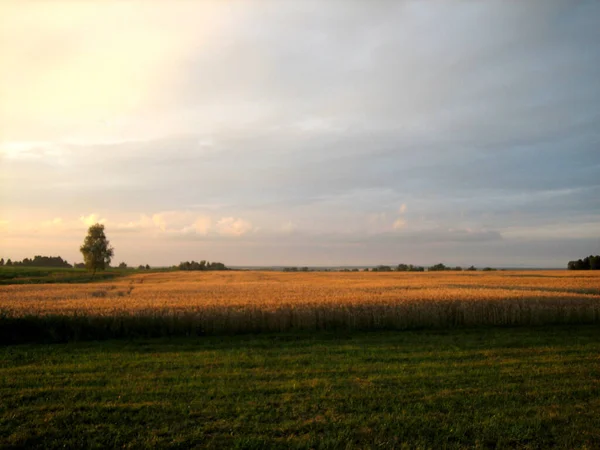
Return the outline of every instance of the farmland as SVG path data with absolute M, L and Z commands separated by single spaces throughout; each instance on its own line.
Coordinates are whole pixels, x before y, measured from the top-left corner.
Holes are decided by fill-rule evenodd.
M 153 337 L 177 335 L 206 335 L 273 332 L 350 330 L 390 330 L 484 326 L 509 326 L 600 323 L 600 276 L 595 272 L 539 271 L 408 273 L 297 273 L 228 271 L 224 272 L 173 272 L 136 274 L 108 281 L 83 284 L 13 285 L 0 287 L 1 341 L 98 339 L 131 336 Z
M 600 360 L 600 276 L 593 272 L 542 271 L 403 273 L 298 273 L 229 271 L 135 273 L 108 280 L 78 284 L 14 284 L 0 287 L 0 339 L 5 345 L 0 348 L 0 448 L 373 448 L 598 448 L 600 444 Z
M 600 447 L 600 328 L 589 326 L 569 326 L 406 331 L 293 333 L 185 338 L 120 340 L 42 345 L 0 346 L 0 448 L 282 448 L 531 448 L 594 449 Z

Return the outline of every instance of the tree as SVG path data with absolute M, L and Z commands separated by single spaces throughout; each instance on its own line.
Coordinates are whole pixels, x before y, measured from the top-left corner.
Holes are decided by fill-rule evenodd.
M 121 262 L 118 266 L 119 269 L 127 269 L 128 266 L 127 265 L 125 262 Z
M 567 267 L 570 270 L 600 270 L 600 255 L 591 255 L 583 259 L 579 259 L 574 261 L 569 261 Z
M 13 265 L 12 262 L 10 258 L 8 258 L 5 264 L 7 266 L 11 266 Z
M 80 248 L 87 269 L 93 271 L 94 276 L 97 270 L 103 270 L 109 265 L 114 254 L 114 251 L 106 237 L 103 224 L 97 223 L 89 227 L 87 236 L 86 236 L 83 244 Z
M 4 259 L 5 258 L 1 258 L 0 261 L 0 266 L 4 266 L 4 262 L 5 264 Z

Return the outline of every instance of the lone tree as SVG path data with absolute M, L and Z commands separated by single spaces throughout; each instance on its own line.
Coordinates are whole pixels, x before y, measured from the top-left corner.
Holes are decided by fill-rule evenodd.
M 104 232 L 104 225 L 97 223 L 89 227 L 88 233 L 80 250 L 83 256 L 86 268 L 93 271 L 93 277 L 97 270 L 104 270 L 110 263 L 114 253 L 114 249 L 110 246 L 110 242 L 108 241 Z

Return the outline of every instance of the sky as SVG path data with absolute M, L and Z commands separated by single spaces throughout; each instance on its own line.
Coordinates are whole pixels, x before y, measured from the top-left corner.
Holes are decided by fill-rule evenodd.
M 565 267 L 567 262 L 600 251 L 600 1 L 457 2 L 439 1 L 143 1 L 8 1 L 0 3 L 0 256 L 16 260 L 37 255 L 59 255 L 73 263 L 83 260 L 79 250 L 90 224 L 101 222 L 116 253 L 112 263 L 171 265 L 187 260 L 221 261 L 229 265 L 363 265 L 408 263 L 515 267 Z

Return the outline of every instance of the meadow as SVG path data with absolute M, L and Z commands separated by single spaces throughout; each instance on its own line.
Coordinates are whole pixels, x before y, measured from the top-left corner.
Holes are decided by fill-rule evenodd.
M 367 448 L 442 449 L 478 448 L 483 449 L 600 449 L 600 328 L 593 325 L 563 326 L 445 330 L 298 333 L 124 340 L 40 345 L 0 346 L 0 448 L 52 449 L 115 448 L 363 449 Z
M 64 341 L 129 337 L 150 337 L 279 332 L 347 330 L 352 331 L 491 326 L 519 326 L 600 323 L 600 277 L 597 272 L 541 271 L 457 272 L 416 273 L 326 272 L 294 273 L 239 271 L 218 272 L 173 272 L 134 274 L 107 281 L 79 284 L 25 284 L 0 287 L 0 341 L 5 343 L 31 341 Z

